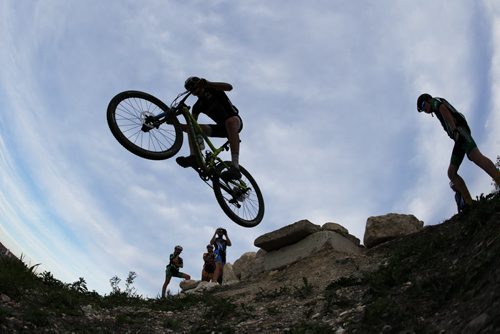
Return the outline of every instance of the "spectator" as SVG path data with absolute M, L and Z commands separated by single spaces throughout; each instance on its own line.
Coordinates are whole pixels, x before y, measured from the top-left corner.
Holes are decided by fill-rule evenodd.
M 209 244 L 208 246 L 207 244 L 207 252 L 203 254 L 204 266 L 203 265 L 201 280 L 203 281 L 210 282 L 213 276 L 215 269 L 215 255 L 213 249 L 214 249 L 213 245 Z
M 210 242 L 210 244 L 214 245 L 215 249 L 214 251 L 215 255 L 215 269 L 213 277 L 211 282 L 217 282 L 222 285 L 223 269 L 226 262 L 226 247 L 231 246 L 231 242 L 225 229 L 221 227 L 219 227 L 214 234 Z
M 183 259 L 179 256 L 183 249 L 181 246 L 177 245 L 174 249 L 174 253 L 170 255 L 170 259 L 169 263 L 166 267 L 165 276 L 165 280 L 163 284 L 161 298 L 165 298 L 167 287 L 170 281 L 171 277 L 176 277 L 183 278 L 188 281 L 191 277 L 189 275 L 179 271 L 179 269 L 183 267 Z

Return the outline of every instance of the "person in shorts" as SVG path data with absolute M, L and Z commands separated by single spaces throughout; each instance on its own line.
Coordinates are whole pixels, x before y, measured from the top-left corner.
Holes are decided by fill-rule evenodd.
M 494 180 L 497 185 L 500 185 L 500 172 L 491 160 L 482 154 L 478 148 L 472 136 L 471 131 L 464 115 L 457 111 L 445 98 L 435 97 L 425 93 L 420 95 L 417 100 L 417 111 L 435 115 L 450 138 L 455 141 L 448 169 L 448 176 L 455 188 L 463 198 L 466 206 L 471 206 L 473 202 L 471 196 L 463 178 L 458 174 L 458 170 L 465 156 L 473 162 L 489 175 Z
M 179 271 L 179 269 L 183 267 L 183 260 L 180 256 L 183 249 L 181 246 L 177 245 L 174 249 L 174 253 L 170 254 L 170 258 L 169 263 L 166 267 L 165 274 L 165 280 L 162 287 L 162 293 L 160 297 L 165 298 L 168 285 L 172 277 L 176 277 L 181 278 L 188 280 L 192 277 L 189 275 Z

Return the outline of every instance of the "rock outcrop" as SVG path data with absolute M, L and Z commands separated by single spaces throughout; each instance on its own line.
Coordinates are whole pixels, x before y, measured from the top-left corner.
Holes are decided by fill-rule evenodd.
M 321 230 L 319 226 L 314 224 L 307 220 L 301 220 L 301 221 L 291 224 L 272 232 L 263 235 L 257 238 L 254 243 L 255 246 L 264 250 L 268 252 L 293 244 L 301 240 L 307 236 Z
M 414 215 L 400 214 L 391 213 L 386 215 L 369 217 L 367 220 L 364 238 L 364 245 L 368 248 L 370 248 L 387 241 L 417 232 L 423 229 L 424 223 L 416 218 Z

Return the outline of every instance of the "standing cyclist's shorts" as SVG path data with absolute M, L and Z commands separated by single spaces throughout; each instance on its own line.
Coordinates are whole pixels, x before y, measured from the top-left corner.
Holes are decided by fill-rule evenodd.
M 458 169 L 462 162 L 466 153 L 468 156 L 470 152 L 475 148 L 477 148 L 477 146 L 473 138 L 472 138 L 470 129 L 467 127 L 457 127 L 458 131 L 460 132 L 460 136 L 459 140 L 455 142 L 452 153 L 451 157 L 450 164 L 455 166 Z
M 174 277 L 183 278 L 185 274 L 177 269 L 167 264 L 165 272 L 166 277 Z

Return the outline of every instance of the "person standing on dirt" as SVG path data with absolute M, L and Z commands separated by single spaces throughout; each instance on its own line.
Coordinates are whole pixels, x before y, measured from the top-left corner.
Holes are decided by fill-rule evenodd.
M 214 245 L 215 249 L 214 251 L 215 255 L 215 265 L 216 265 L 213 277 L 211 282 L 216 282 L 222 284 L 223 273 L 223 269 L 226 262 L 226 248 L 231 246 L 231 242 L 228 236 L 226 229 L 219 227 L 215 232 L 210 242 L 211 245 Z
M 226 181 L 241 178 L 241 173 L 239 169 L 239 154 L 240 140 L 239 133 L 243 127 L 243 122 L 239 115 L 238 109 L 232 104 L 225 92 L 233 89 L 232 85 L 224 82 L 211 82 L 203 78 L 195 77 L 189 77 L 185 82 L 185 88 L 198 98 L 197 102 L 193 106 L 192 112 L 195 119 L 198 119 L 199 113 L 204 113 L 213 120 L 216 124 L 203 124 L 201 127 L 206 135 L 213 137 L 224 137 L 228 138 L 230 146 L 232 163 L 229 169 L 225 171 L 221 174 L 221 178 Z M 196 159 L 191 151 L 191 155 L 184 157 L 179 157 L 175 160 L 179 165 L 185 168 L 190 167 L 196 167 Z M 182 125 L 183 131 L 187 131 L 187 125 Z
M 213 276 L 215 269 L 216 265 L 215 264 L 215 259 L 214 246 L 210 244 L 208 245 L 207 246 L 207 252 L 203 254 L 204 265 L 203 266 L 201 278 L 202 281 L 210 282 Z
M 442 126 L 450 138 L 454 140 L 455 144 L 452 151 L 450 163 L 448 169 L 448 177 L 463 198 L 467 206 L 472 205 L 473 201 L 464 180 L 457 172 L 463 160 L 465 155 L 478 166 L 486 172 L 495 181 L 497 185 L 500 185 L 500 172 L 495 166 L 492 161 L 481 153 L 471 135 L 471 131 L 464 116 L 460 113 L 447 101 L 444 98 L 434 97 L 428 94 L 421 94 L 417 100 L 417 111 L 436 115 Z
M 174 253 L 170 254 L 170 258 L 169 263 L 166 267 L 165 276 L 165 280 L 162 287 L 162 293 L 161 298 L 165 298 L 168 285 L 172 277 L 178 277 L 187 280 L 191 279 L 190 275 L 183 273 L 178 270 L 183 267 L 183 259 L 179 256 L 183 249 L 180 245 L 176 245 L 174 249 Z

